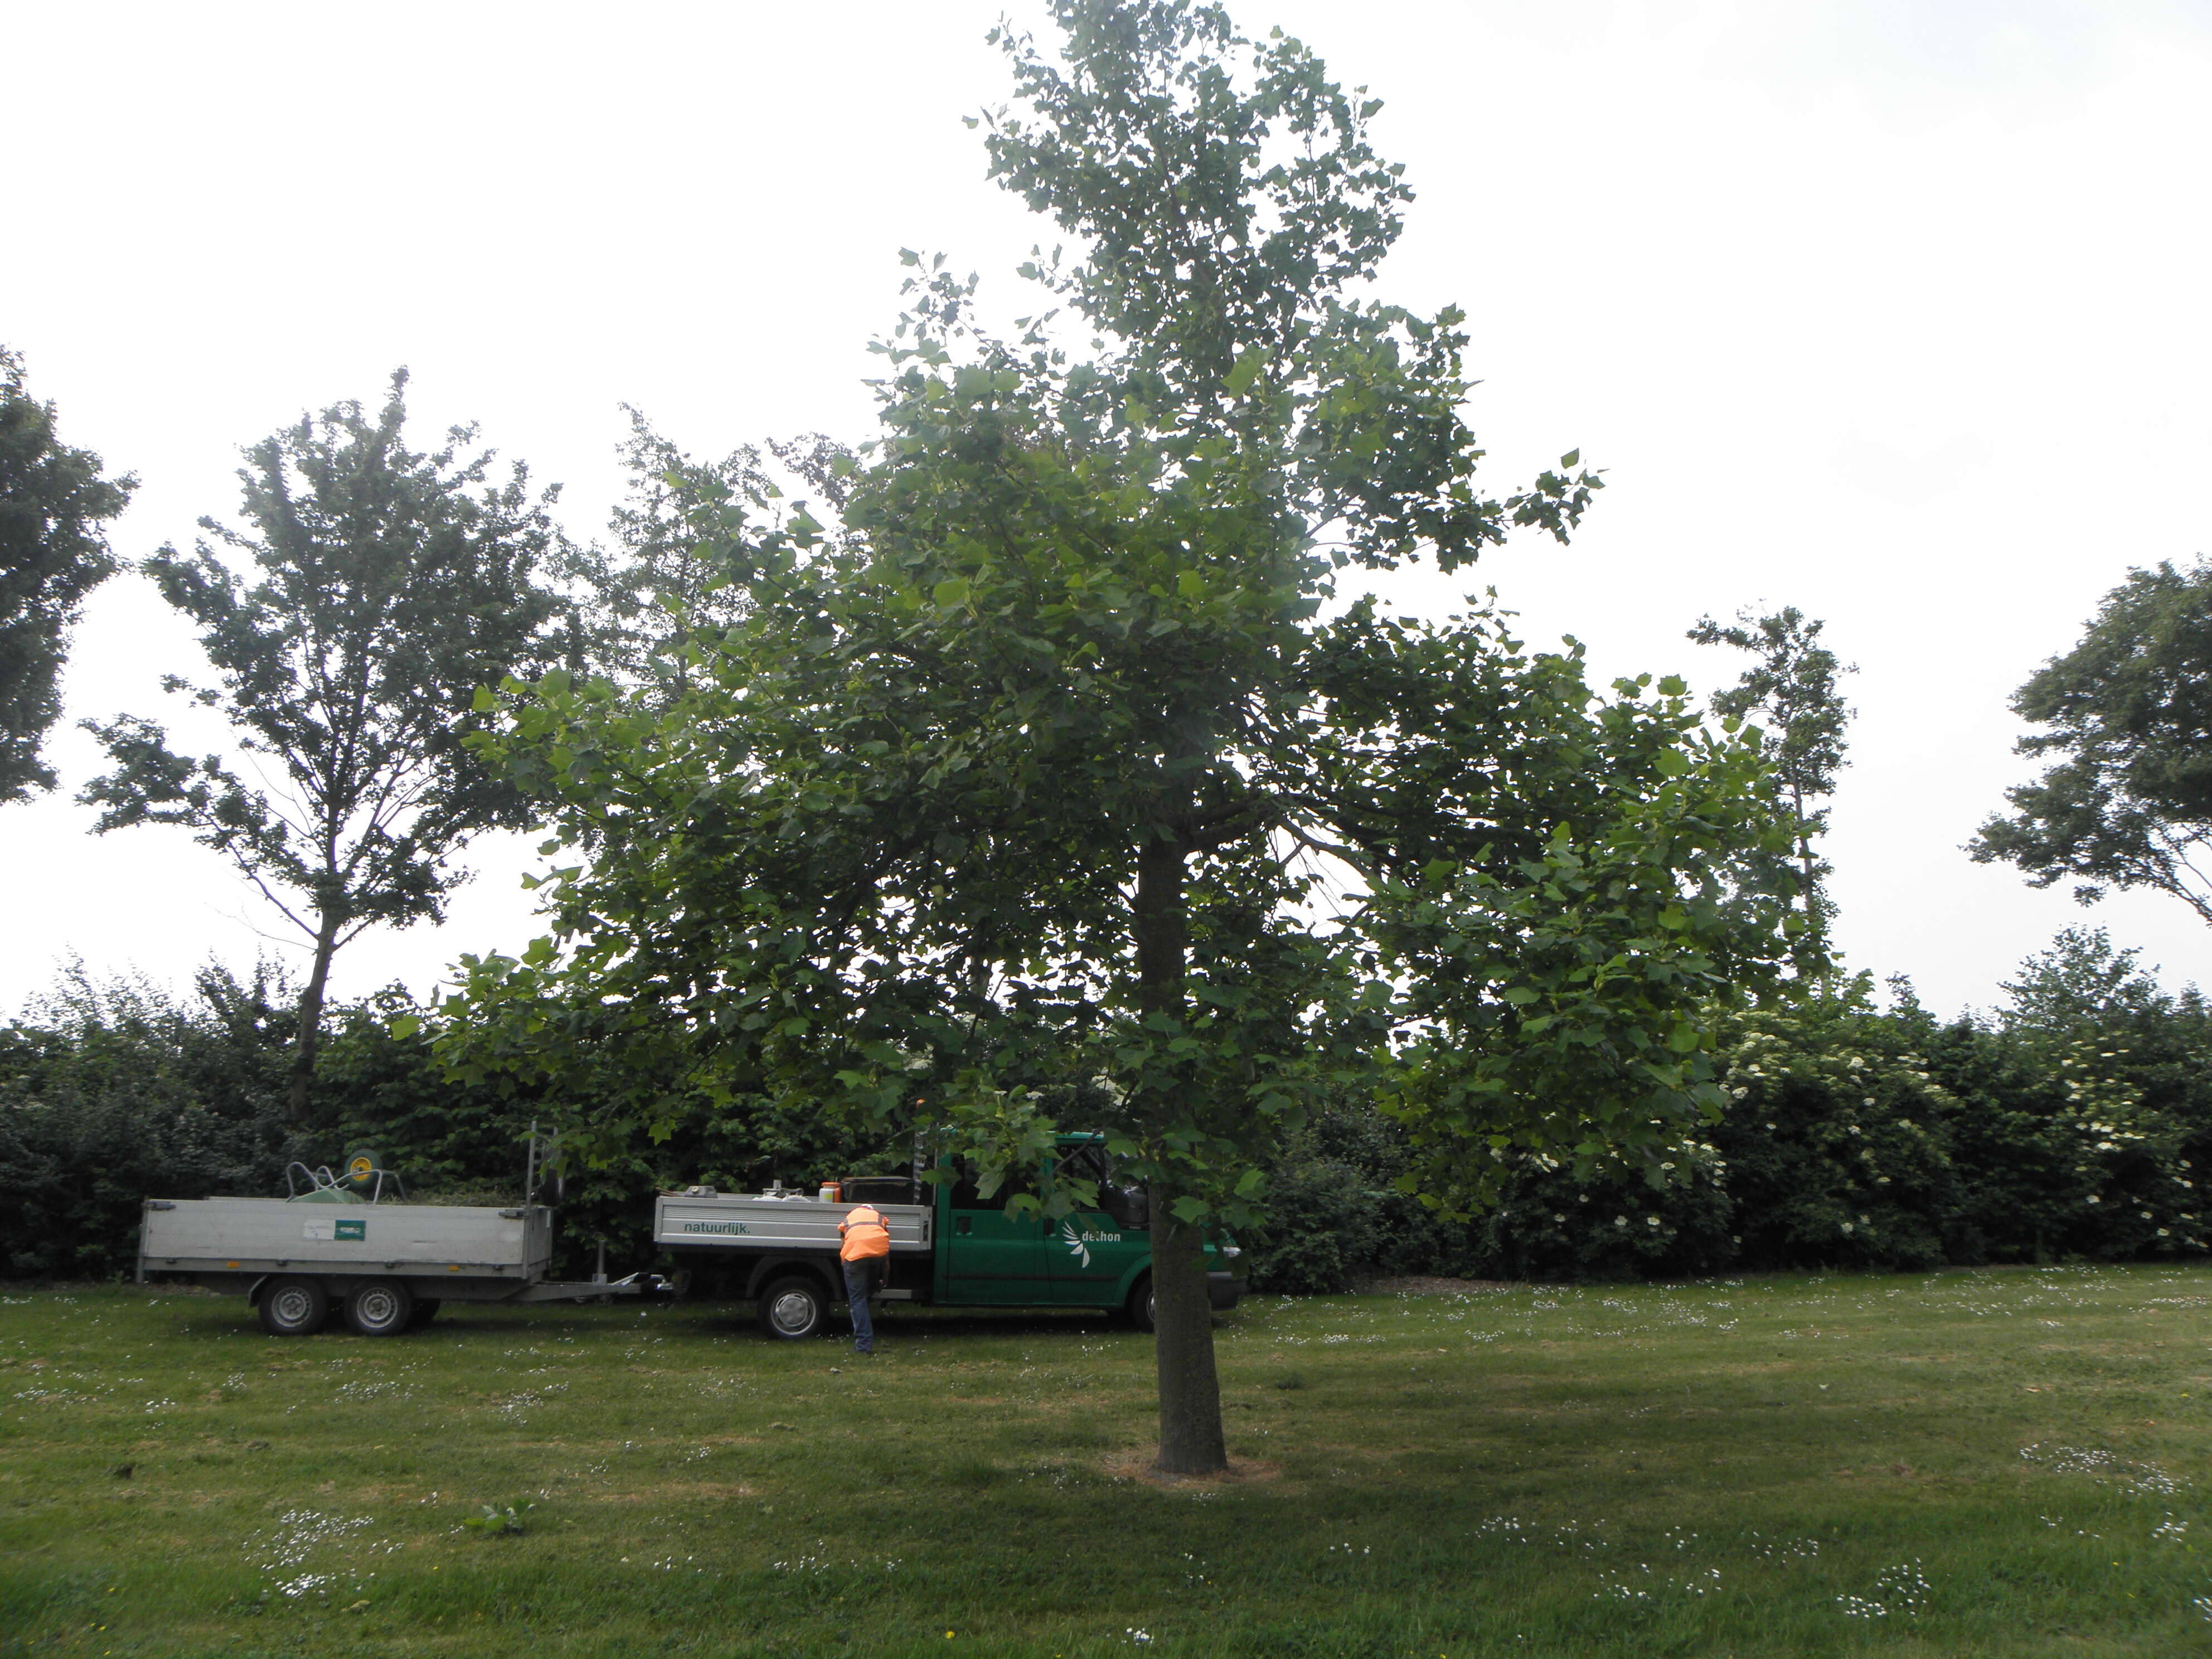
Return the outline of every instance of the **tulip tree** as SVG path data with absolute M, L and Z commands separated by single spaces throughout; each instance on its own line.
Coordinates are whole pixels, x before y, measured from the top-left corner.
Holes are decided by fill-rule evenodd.
M 996 335 L 981 324 L 975 284 L 915 257 L 910 307 L 885 350 L 878 437 L 839 459 L 836 514 L 729 495 L 694 522 L 748 602 L 698 681 L 667 706 L 559 675 L 507 692 L 507 724 L 487 746 L 518 781 L 558 803 L 560 841 L 586 852 L 549 879 L 553 933 L 519 957 L 471 958 L 445 1048 L 457 1068 L 628 1085 L 569 1144 L 607 1146 L 738 1095 L 800 1097 L 863 1122 L 949 1124 L 1002 1167 L 1050 1144 L 1032 1091 L 1056 1079 L 1103 1084 L 1116 1156 L 1151 1187 L 1163 1472 L 1202 1474 L 1225 1463 L 1200 1240 L 1265 1206 L 1260 1164 L 1327 1087 L 1364 1078 L 1408 1127 L 1425 1194 L 1458 1211 L 1482 1201 L 1516 1158 L 1643 1158 L 1657 1178 L 1665 1150 L 1720 1103 L 1711 1073 L 1713 1011 L 1784 956 L 1790 832 L 1749 736 L 1708 726 L 1672 681 L 1590 690 L 1578 654 L 1529 652 L 1486 605 L 1419 621 L 1339 585 L 1425 558 L 1455 570 L 1522 526 L 1565 539 L 1599 484 L 1575 459 L 1502 499 L 1478 488 L 1456 311 L 1426 318 L 1359 295 L 1398 231 L 1407 187 L 1368 146 L 1372 102 L 1340 90 L 1298 42 L 1241 39 L 1220 10 L 1175 0 L 1060 0 L 1060 55 L 1006 34 L 1018 102 L 986 119 L 994 174 L 1057 223 L 1075 252 L 1024 270 L 1046 291 L 1036 314 Z

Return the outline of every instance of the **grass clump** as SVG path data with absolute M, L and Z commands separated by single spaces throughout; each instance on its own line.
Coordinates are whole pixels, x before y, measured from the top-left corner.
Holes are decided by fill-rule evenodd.
M 529 1529 L 526 1516 L 537 1506 L 530 1501 L 517 1499 L 502 1505 L 487 1504 L 481 1506 L 478 1515 L 463 1518 L 459 1524 L 464 1528 L 490 1535 L 513 1535 L 523 1534 Z

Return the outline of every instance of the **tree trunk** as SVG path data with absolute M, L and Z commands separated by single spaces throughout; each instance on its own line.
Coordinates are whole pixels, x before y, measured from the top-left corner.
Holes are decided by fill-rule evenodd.
M 1163 1183 L 1153 1182 L 1151 1206 L 1160 1443 L 1156 1471 L 1170 1476 L 1218 1474 L 1227 1468 L 1200 1227 L 1175 1220 L 1170 1209 L 1176 1194 Z M 1140 848 L 1133 927 L 1139 964 L 1140 1010 L 1180 1018 L 1184 1015 L 1183 982 L 1187 957 L 1183 849 L 1172 841 L 1155 836 Z
M 1201 1227 L 1175 1220 L 1168 1212 L 1173 1194 L 1155 1182 L 1151 1211 L 1160 1443 L 1155 1470 L 1162 1474 L 1189 1476 L 1217 1474 L 1227 1467 Z
M 1794 829 L 1803 879 L 1805 902 L 1808 918 L 1817 926 L 1818 917 L 1814 872 L 1814 859 L 1806 826 L 1802 786 L 1792 781 L 1790 787 Z
M 315 1066 L 320 1019 L 340 917 L 336 911 L 321 911 L 317 917 L 319 925 L 311 972 L 298 1006 L 299 1024 L 288 1098 L 288 1127 L 295 1132 L 307 1127 L 307 1114 Z

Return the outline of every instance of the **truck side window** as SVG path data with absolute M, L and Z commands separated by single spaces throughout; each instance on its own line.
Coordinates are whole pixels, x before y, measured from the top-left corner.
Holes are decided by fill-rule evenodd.
M 1103 1150 L 1095 1145 L 1081 1145 L 1063 1149 L 1058 1162 L 1059 1170 L 1072 1177 L 1097 1182 L 1103 1188 L 1109 1176 Z
M 1141 1231 L 1149 1227 L 1147 1197 L 1141 1187 L 1117 1182 L 1103 1148 L 1094 1143 L 1066 1149 L 1060 1160 L 1061 1167 L 1070 1175 L 1097 1183 L 1098 1206 L 1125 1230 Z
M 1116 1184 L 1109 1181 L 1099 1187 L 1100 1207 L 1124 1229 L 1136 1232 L 1146 1231 L 1150 1226 L 1148 1194 L 1142 1186 Z
M 1020 1194 L 1036 1194 L 1035 1171 L 1015 1170 L 988 1199 L 979 1192 L 980 1174 L 974 1161 L 963 1157 L 956 1160 L 957 1177 L 952 1187 L 948 1206 L 954 1210 L 1002 1210 L 1010 1199 Z

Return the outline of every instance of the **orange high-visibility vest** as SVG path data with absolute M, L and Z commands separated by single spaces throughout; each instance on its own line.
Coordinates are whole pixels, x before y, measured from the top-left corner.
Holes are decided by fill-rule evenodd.
M 840 1252 L 841 1259 L 849 1261 L 888 1256 L 890 1243 L 887 1225 L 881 1213 L 870 1206 L 862 1205 L 851 1211 L 839 1227 L 844 1239 Z

